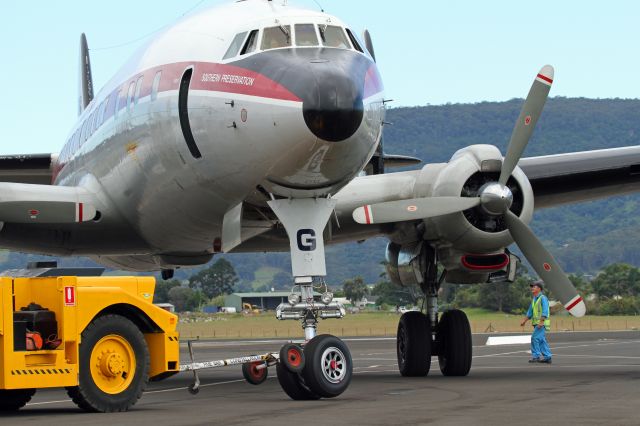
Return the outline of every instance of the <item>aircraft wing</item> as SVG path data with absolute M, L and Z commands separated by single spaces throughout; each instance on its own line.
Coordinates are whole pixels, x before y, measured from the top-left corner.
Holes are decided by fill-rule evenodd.
M 57 158 L 57 154 L 28 154 L 26 155 L 18 155 L 0 156 L 0 182 L 9 182 L 50 185 L 52 180 L 53 166 Z
M 25 223 L 58 224 L 84 222 L 92 220 L 97 216 L 94 200 L 94 194 L 81 187 L 69 187 L 46 185 L 0 182 L 0 223 Z
M 535 195 L 535 208 L 551 207 L 557 205 L 593 200 L 609 196 L 620 195 L 640 191 L 640 146 L 627 147 L 561 154 L 524 158 L 520 160 L 519 165 L 525 173 L 530 181 Z

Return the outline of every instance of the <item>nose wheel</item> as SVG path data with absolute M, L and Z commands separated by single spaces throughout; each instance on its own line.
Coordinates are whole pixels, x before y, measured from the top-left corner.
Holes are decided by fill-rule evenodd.
M 281 357 L 277 367 L 278 380 L 284 392 L 294 400 L 306 400 L 324 398 L 333 398 L 342 394 L 349 386 L 352 376 L 353 366 L 350 352 L 346 344 L 340 339 L 331 335 L 318 335 L 309 341 L 305 346 L 302 353 L 303 368 L 301 370 L 298 363 L 292 365 L 290 356 Z M 300 347 L 296 345 L 288 344 L 282 348 L 281 353 L 295 354 Z

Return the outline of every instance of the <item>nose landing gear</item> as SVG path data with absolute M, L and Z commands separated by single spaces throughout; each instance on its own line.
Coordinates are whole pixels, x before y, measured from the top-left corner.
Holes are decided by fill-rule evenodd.
M 302 346 L 287 344 L 281 349 L 276 371 L 280 385 L 288 396 L 295 400 L 310 400 L 322 398 L 332 398 L 341 394 L 347 389 L 352 377 L 352 359 L 348 348 L 343 341 L 333 335 L 317 335 L 317 319 L 342 318 L 346 312 L 342 305 L 332 300 L 333 296 L 324 282 L 326 274 L 323 231 L 335 206 L 335 201 L 329 198 L 320 199 L 302 199 L 272 200 L 268 203 L 285 228 L 289 237 L 292 262 L 292 274 L 295 278 L 295 284 L 288 302 L 276 307 L 276 317 L 280 320 L 300 320 L 304 331 L 306 344 Z M 325 291 L 318 301 L 314 296 L 314 282 Z

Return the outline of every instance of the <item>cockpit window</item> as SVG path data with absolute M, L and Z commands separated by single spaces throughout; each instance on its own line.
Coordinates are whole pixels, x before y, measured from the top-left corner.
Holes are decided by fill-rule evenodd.
M 331 47 L 346 49 L 350 49 L 349 43 L 342 28 L 338 26 L 320 25 L 319 27 L 320 33 L 324 46 Z
M 266 50 L 276 48 L 286 47 L 291 46 L 291 30 L 289 25 L 281 25 L 275 27 L 265 28 L 264 30 L 261 47 L 262 50 Z
M 222 59 L 227 59 L 236 56 L 240 50 L 247 34 L 246 31 L 236 35 L 233 40 L 230 46 Z
M 251 53 L 256 50 L 257 44 L 258 35 L 259 31 L 257 30 L 252 30 L 249 35 L 243 49 L 242 48 L 241 55 L 249 54 L 247 53 Z
M 318 46 L 318 40 L 314 24 L 295 24 L 296 46 Z
M 352 32 L 348 29 L 346 29 L 346 31 L 353 46 L 356 50 L 362 53 L 364 53 L 363 49 L 362 48 L 358 42 L 357 39 Z

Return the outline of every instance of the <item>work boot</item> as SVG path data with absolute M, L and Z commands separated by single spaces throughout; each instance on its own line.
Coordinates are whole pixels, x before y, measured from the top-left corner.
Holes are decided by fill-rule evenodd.
M 529 363 L 536 363 L 540 362 L 540 359 L 536 358 L 531 358 L 533 359 L 529 359 L 528 362 Z
M 547 358 L 545 359 L 540 359 L 539 362 L 541 363 L 552 364 L 552 360 L 551 358 Z

